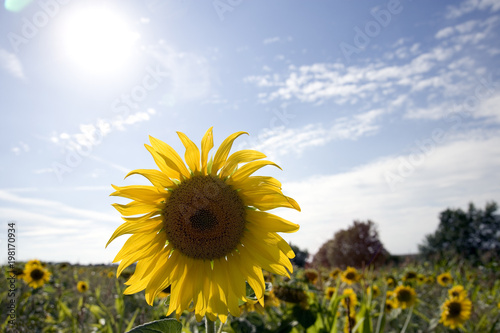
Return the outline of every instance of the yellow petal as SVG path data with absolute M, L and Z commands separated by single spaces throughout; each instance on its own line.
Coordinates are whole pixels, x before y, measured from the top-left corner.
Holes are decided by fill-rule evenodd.
M 179 179 L 179 172 L 174 170 L 167 165 L 163 157 L 161 157 L 159 153 L 151 146 L 145 144 L 146 149 L 149 151 L 157 165 L 164 174 L 171 179 Z
M 248 134 L 248 133 L 241 131 L 232 134 L 224 140 L 218 149 L 215 155 L 211 170 L 211 174 L 215 176 L 219 170 L 224 164 L 231 149 L 233 143 L 236 138 L 243 134 Z
M 206 132 L 202 139 L 201 146 L 202 152 L 201 150 L 201 155 L 202 173 L 207 176 L 207 166 L 208 154 L 214 145 L 213 140 L 213 133 L 212 131 L 213 127 L 210 127 Z
M 253 173 L 259 169 L 267 165 L 272 165 L 277 167 L 281 169 L 278 165 L 273 162 L 265 160 L 259 160 L 261 161 L 256 161 L 250 162 L 244 165 L 235 172 L 230 178 L 233 183 L 240 182 L 244 180 L 250 176 Z
M 270 213 L 247 209 L 246 212 L 246 220 L 252 224 L 254 224 L 261 230 L 271 232 L 285 232 L 289 233 L 291 232 L 295 232 L 299 230 L 299 225 L 286 220 L 280 217 Z
M 113 185 L 112 186 L 116 191 L 109 195 L 112 196 L 119 196 L 142 202 L 155 203 L 162 200 L 166 197 L 166 191 L 161 192 L 157 187 L 151 186 L 133 185 L 120 187 Z
M 254 150 L 243 150 L 233 153 L 228 159 L 221 171 L 220 177 L 223 179 L 232 174 L 235 169 L 239 163 L 244 163 L 260 159 L 266 157 L 266 155 L 258 151 Z
M 177 132 L 178 135 L 183 144 L 186 149 L 185 155 L 185 159 L 188 166 L 191 170 L 194 173 L 199 171 L 200 169 L 200 152 L 198 148 L 185 134 L 181 132 Z
M 296 209 L 300 211 L 300 209 L 294 200 L 288 197 L 278 193 L 268 194 L 258 195 L 260 194 L 254 194 L 250 195 L 247 191 L 244 195 L 243 192 L 240 197 L 242 198 L 245 205 L 254 207 L 264 211 L 281 207 L 288 208 L 292 208 Z
M 162 205 L 153 204 L 142 202 L 137 201 L 133 201 L 125 205 L 116 203 L 112 205 L 120 214 L 126 216 L 130 216 L 142 214 L 162 209 Z
M 146 299 L 148 304 L 152 305 L 154 299 L 160 292 L 166 288 L 171 284 L 173 280 L 172 278 L 175 276 L 179 266 L 179 258 L 180 254 L 179 251 L 173 251 L 169 258 L 163 261 L 158 267 L 152 274 L 147 287 L 146 288 Z
M 164 142 L 151 136 L 149 137 L 150 141 L 153 147 L 159 154 L 161 156 L 165 159 L 166 164 L 171 168 L 180 172 L 184 177 L 189 178 L 190 174 L 181 158 L 175 150 L 170 146 Z
M 137 174 L 141 175 L 147 178 L 154 186 L 165 189 L 173 186 L 174 182 L 167 177 L 164 173 L 158 170 L 152 169 L 138 169 L 130 172 L 124 177 L 126 178 L 130 176 L 130 175 Z
M 129 222 L 124 223 L 117 228 L 111 237 L 106 245 L 106 247 L 115 239 L 120 236 L 126 234 L 142 233 L 147 232 L 151 232 L 160 230 L 163 224 L 161 218 L 159 219 L 153 219 L 146 222 L 139 223 Z

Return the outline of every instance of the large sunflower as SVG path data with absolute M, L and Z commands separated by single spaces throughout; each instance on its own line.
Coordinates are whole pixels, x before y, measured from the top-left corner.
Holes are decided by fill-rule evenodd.
M 173 148 L 156 138 L 150 137 L 151 146 L 145 144 L 160 170 L 142 169 L 135 170 L 126 175 L 140 174 L 147 178 L 154 186 L 113 186 L 116 191 L 110 195 L 125 197 L 134 201 L 127 204 L 113 204 L 126 222 L 115 231 L 108 243 L 124 234 L 132 234 L 113 261 L 121 261 L 117 271 L 117 276 L 132 263 L 137 262 L 134 274 L 126 283 L 129 287 L 125 290 L 124 294 L 133 294 L 145 289 L 146 300 L 151 305 L 158 294 L 167 287 L 172 287 L 168 315 L 175 312 L 178 317 L 186 309 L 194 310 L 198 321 L 205 315 L 213 321 L 218 317 L 225 322 L 228 312 L 235 316 L 240 314 L 238 300 L 247 301 L 245 281 L 251 286 L 259 302 L 263 305 L 265 287 L 262 269 L 285 276 L 292 272 L 292 266 L 289 259 L 295 256 L 288 243 L 276 232 L 294 232 L 300 229 L 298 225 L 267 212 L 271 209 L 283 207 L 301 210 L 296 202 L 282 193 L 280 182 L 271 177 L 251 176 L 257 170 L 267 165 L 279 166 L 262 158 L 266 155 L 254 150 L 240 150 L 228 156 L 234 140 L 246 132 L 236 132 L 225 139 L 209 162 L 208 155 L 213 145 L 213 135 L 211 127 L 202 138 L 201 151 L 185 134 L 177 132 L 186 149 L 184 162 Z
M 460 327 L 469 319 L 471 314 L 472 304 L 468 298 L 453 297 L 449 299 L 442 305 L 442 309 L 440 322 L 444 325 L 453 329 Z

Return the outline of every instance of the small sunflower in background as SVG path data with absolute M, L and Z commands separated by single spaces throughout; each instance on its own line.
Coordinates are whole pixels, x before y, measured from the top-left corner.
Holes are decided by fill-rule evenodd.
M 342 274 L 341 276 L 341 280 L 347 284 L 350 285 L 358 281 L 360 277 L 360 276 L 358 272 L 355 268 L 349 266 Z
M 44 284 L 49 282 L 51 275 L 52 274 L 41 265 L 33 264 L 26 264 L 24 271 L 23 278 L 26 283 L 31 287 L 35 289 L 42 287 Z
M 125 290 L 124 294 L 133 294 L 145 290 L 146 301 L 152 306 L 155 297 L 166 287 L 171 286 L 171 296 L 167 316 L 174 312 L 178 318 L 184 310 L 194 310 L 198 322 L 205 316 L 214 322 L 218 317 L 222 322 L 226 322 L 228 313 L 234 316 L 240 316 L 239 300 L 248 301 L 245 280 L 252 288 L 260 304 L 264 305 L 265 284 L 262 269 L 272 273 L 288 277 L 293 268 L 290 261 L 295 255 L 288 243 L 277 232 L 297 232 L 299 226 L 267 211 L 277 208 L 291 208 L 300 211 L 300 207 L 295 200 L 282 194 L 281 183 L 273 177 L 252 176 L 253 172 L 270 165 L 280 168 L 275 163 L 262 159 L 266 157 L 263 153 L 253 150 L 240 150 L 229 156 L 234 140 L 247 132 L 236 132 L 224 140 L 212 158 L 208 159 L 208 155 L 213 146 L 213 135 L 211 127 L 201 139 L 201 150 L 182 132 L 177 133 L 186 150 L 183 160 L 171 146 L 150 136 L 151 145 L 145 145 L 160 170 L 150 169 L 140 169 L 130 172 L 126 177 L 136 174 L 144 176 L 154 185 L 113 186 L 116 191 L 111 194 L 133 200 L 126 205 L 118 204 L 113 205 L 124 217 L 125 223 L 118 227 L 107 243 L 124 234 L 132 234 L 112 262 L 120 262 L 117 272 L 118 277 L 126 267 L 137 262 L 134 274 L 126 283 L 129 287 Z
M 423 274 L 418 274 L 417 277 L 417 281 L 420 285 L 425 283 L 426 281 L 426 276 Z
M 367 287 L 367 291 L 366 289 L 368 295 L 372 295 L 372 298 L 375 298 L 379 296 L 381 292 L 380 291 L 379 287 L 375 285 Z
M 337 278 L 342 272 L 339 268 L 335 268 L 329 273 L 329 277 L 333 279 L 337 279 Z
M 453 283 L 453 278 L 449 272 L 448 272 L 440 274 L 437 278 L 437 282 L 442 286 L 447 286 Z
M 280 305 L 280 301 L 276 296 L 273 291 L 273 290 L 270 291 L 265 293 L 264 298 L 264 303 L 266 308 L 271 307 L 279 307 Z
M 385 312 L 388 313 L 397 308 L 395 301 L 390 299 L 386 299 L 385 306 Z
M 77 286 L 77 288 L 78 292 L 83 293 L 85 293 L 89 288 L 89 286 L 87 282 L 83 281 L 78 281 Z
M 343 298 L 341 301 L 343 306 L 346 308 L 349 306 L 350 312 L 353 313 L 355 308 L 358 303 L 358 300 L 356 294 L 352 288 L 347 288 L 343 290 L 343 295 L 348 297 Z
M 160 299 L 164 299 L 168 297 L 171 293 L 171 287 L 169 286 L 163 290 L 159 293 L 157 297 Z
M 442 307 L 441 317 L 440 321 L 443 325 L 452 329 L 461 328 L 466 321 L 470 318 L 471 314 L 472 305 L 471 301 L 467 298 L 461 298 L 453 297 L 446 300 Z
M 452 298 L 466 298 L 467 296 L 467 290 L 461 285 L 456 285 L 448 290 L 449 297 Z
M 418 275 L 415 271 L 407 271 L 403 277 L 402 280 L 407 283 L 413 282 L 417 279 Z
M 22 279 L 24 275 L 24 270 L 22 268 L 18 267 L 15 267 L 11 269 L 10 272 L 11 273 L 15 275 L 17 279 Z
M 115 277 L 115 273 L 113 271 L 109 271 L 107 274 L 108 279 L 109 278 L 111 278 Z
M 427 276 L 425 282 L 427 284 L 434 284 L 435 282 L 435 278 L 432 276 Z
M 26 263 L 25 268 L 29 268 L 31 266 L 45 266 L 43 265 L 42 265 L 41 261 L 37 259 L 33 259 L 31 260 L 30 260 Z
M 332 298 L 335 293 L 336 289 L 335 287 L 327 287 L 325 291 L 325 298 L 329 300 Z
M 407 286 L 399 286 L 393 291 L 394 299 L 397 308 L 405 309 L 410 307 L 415 304 L 416 300 L 417 299 L 415 290 L 411 287 Z
M 313 269 L 309 268 L 311 269 L 307 269 L 304 271 L 304 275 L 308 281 L 312 284 L 316 284 L 318 280 L 319 274 L 317 270 Z
M 397 283 L 395 277 L 391 276 L 387 276 L 386 279 L 387 286 L 390 288 L 394 288 L 395 287 Z

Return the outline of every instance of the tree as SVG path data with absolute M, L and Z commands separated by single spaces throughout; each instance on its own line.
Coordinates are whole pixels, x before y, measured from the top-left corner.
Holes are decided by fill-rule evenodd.
M 467 212 L 460 209 L 451 209 L 449 208 L 439 214 L 440 222 L 437 229 L 434 234 L 430 234 L 425 237 L 423 244 L 419 245 L 419 252 L 425 257 L 433 257 L 436 259 L 443 259 L 459 256 L 474 263 L 496 259 L 500 259 L 500 216 L 494 214 L 498 208 L 496 202 L 490 202 L 485 205 L 485 210 L 478 209 L 470 202 Z
M 290 246 L 294 252 L 295 256 L 291 261 L 293 264 L 299 267 L 305 267 L 307 259 L 309 256 L 309 254 L 307 250 L 303 251 L 298 246 L 291 244 L 290 245 Z
M 388 258 L 389 254 L 379 239 L 378 232 L 374 222 L 369 220 L 366 222 L 354 221 L 352 226 L 345 230 L 341 230 L 335 233 L 333 238 L 322 245 L 320 249 L 313 259 L 313 264 L 329 267 L 337 267 L 344 268 L 348 266 L 357 267 L 363 267 L 363 265 L 376 264 L 382 263 Z

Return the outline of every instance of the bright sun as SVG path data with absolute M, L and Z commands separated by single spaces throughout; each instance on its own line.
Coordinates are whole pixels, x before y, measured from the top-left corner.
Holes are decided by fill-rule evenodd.
M 130 58 L 133 45 L 138 38 L 138 34 L 131 31 L 125 20 L 109 9 L 102 7 L 91 7 L 89 8 L 81 8 L 68 15 L 64 24 L 62 45 L 67 59 L 73 62 L 84 70 L 102 74 L 110 73 L 122 67 Z

